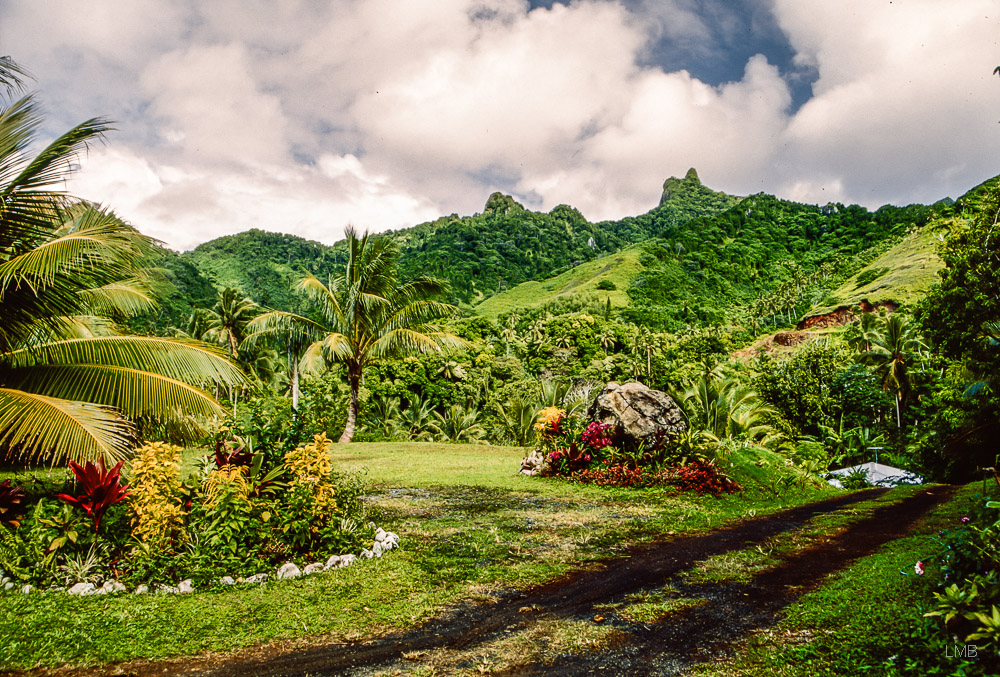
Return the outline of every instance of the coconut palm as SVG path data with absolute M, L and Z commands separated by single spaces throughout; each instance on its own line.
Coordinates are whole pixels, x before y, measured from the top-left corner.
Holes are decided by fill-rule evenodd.
M 883 390 L 887 392 L 892 389 L 895 397 L 897 420 L 897 428 L 901 428 L 901 404 L 907 400 L 910 388 L 909 365 L 921 350 L 926 347 L 917 334 L 916 327 L 905 317 L 897 312 L 885 318 L 879 331 L 873 333 L 869 350 L 858 357 L 861 361 L 871 366 L 882 383 Z
M 227 287 L 219 292 L 218 299 L 213 308 L 205 312 L 207 322 L 208 336 L 227 348 L 231 357 L 239 360 L 239 347 L 246 335 L 247 326 L 252 319 L 259 314 L 259 306 L 249 298 L 241 294 L 236 288 Z
M 322 319 L 315 321 L 293 313 L 276 311 L 262 315 L 250 323 L 251 332 L 281 330 L 315 338 L 302 357 L 303 368 L 318 372 L 334 361 L 345 365 L 351 393 L 346 426 L 339 441 L 346 443 L 353 439 L 358 412 L 360 388 L 364 371 L 370 365 L 388 357 L 412 353 L 438 352 L 447 347 L 464 347 L 468 343 L 444 330 L 436 323 L 457 313 L 455 306 L 430 299 L 444 291 L 444 283 L 434 278 L 420 277 L 408 282 L 400 282 L 397 276 L 398 243 L 386 237 L 358 236 L 353 227 L 344 231 L 347 237 L 348 259 L 344 274 L 329 286 L 308 274 L 296 284 L 295 289 L 313 300 Z
M 243 380 L 240 371 L 211 346 L 184 340 L 118 335 L 110 318 L 133 315 L 153 305 L 139 272 L 152 253 L 153 242 L 108 211 L 74 201 L 62 189 L 73 158 L 110 128 L 104 120 L 91 119 L 73 128 L 31 157 L 28 152 L 43 121 L 32 98 L 27 96 L 0 110 L 0 312 L 0 454 L 25 460 L 121 460 L 131 448 L 136 434 L 133 420 L 159 421 L 222 413 L 216 401 L 194 386 L 205 382 L 234 383 Z M 12 83 L 9 61 L 0 62 L 0 85 Z

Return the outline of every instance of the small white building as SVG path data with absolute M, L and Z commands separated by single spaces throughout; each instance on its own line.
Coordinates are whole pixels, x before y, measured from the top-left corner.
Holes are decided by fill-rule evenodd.
M 911 472 L 875 462 L 867 463 L 831 471 L 827 474 L 835 477 L 829 477 L 828 482 L 832 485 L 842 489 L 842 485 L 838 477 L 845 477 L 862 471 L 866 473 L 867 481 L 874 486 L 892 487 L 902 484 L 920 484 L 924 482 L 923 478 Z

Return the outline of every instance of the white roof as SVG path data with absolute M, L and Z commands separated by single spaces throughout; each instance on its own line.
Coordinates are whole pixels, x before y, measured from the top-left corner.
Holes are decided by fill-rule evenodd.
M 873 462 L 829 471 L 829 475 L 842 476 L 850 475 L 862 470 L 866 473 L 868 482 L 873 485 L 880 486 L 895 486 L 901 484 L 923 484 L 923 478 L 909 471 Z M 831 478 L 827 481 L 835 487 L 843 487 L 837 478 Z

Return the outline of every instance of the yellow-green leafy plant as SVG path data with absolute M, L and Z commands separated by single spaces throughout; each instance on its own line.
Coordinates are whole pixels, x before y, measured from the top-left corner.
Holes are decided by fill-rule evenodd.
M 285 464 L 292 478 L 290 484 L 293 491 L 305 489 L 314 497 L 313 516 L 330 515 L 336 507 L 335 491 L 330 479 L 331 466 L 328 452 L 330 441 L 324 432 L 314 435 L 312 443 L 303 445 L 286 453 Z
M 130 485 L 133 516 L 133 534 L 144 542 L 159 543 L 169 538 L 182 523 L 183 517 L 180 495 L 181 488 L 180 465 L 180 447 L 163 442 L 146 443 L 136 450 L 131 471 Z
M 246 467 L 226 464 L 208 474 L 202 486 L 206 508 L 211 508 L 222 499 L 227 496 L 234 500 L 241 502 L 247 502 L 250 491 L 250 487 L 247 478 Z

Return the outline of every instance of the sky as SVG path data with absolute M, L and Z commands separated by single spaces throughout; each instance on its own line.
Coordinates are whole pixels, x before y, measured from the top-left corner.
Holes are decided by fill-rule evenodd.
M 40 135 L 49 139 L 86 119 L 103 115 L 116 129 L 87 151 L 66 188 L 75 195 L 108 205 L 139 229 L 178 250 L 252 228 L 294 234 L 329 244 L 342 238 L 346 224 L 374 232 L 407 227 L 445 215 L 477 213 L 494 190 L 509 194 L 533 210 L 571 204 L 593 221 L 644 213 L 657 204 L 664 179 L 696 168 L 704 185 L 733 194 L 769 193 L 808 203 L 907 204 L 956 197 L 1000 170 L 1000 22 L 997 0 L 544 0 L 87 0 L 3 0 L 0 4 L 0 50 L 33 74 L 32 86 L 48 117 Z

